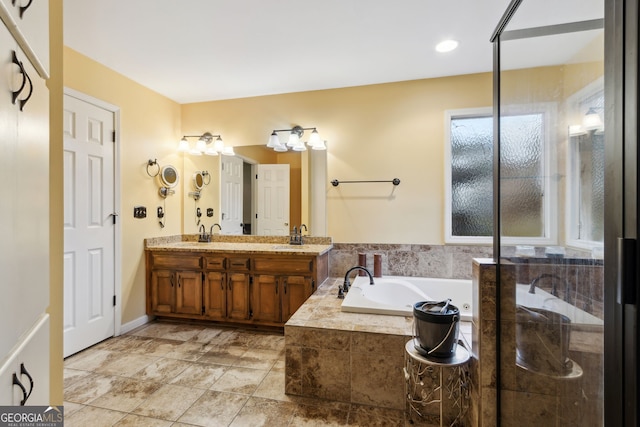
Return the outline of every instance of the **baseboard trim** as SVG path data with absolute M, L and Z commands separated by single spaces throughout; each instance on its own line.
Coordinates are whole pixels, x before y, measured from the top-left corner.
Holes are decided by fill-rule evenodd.
M 120 334 L 124 334 L 129 332 L 135 329 L 148 323 L 152 320 L 148 315 L 144 315 L 130 322 L 121 325 L 121 327 Z

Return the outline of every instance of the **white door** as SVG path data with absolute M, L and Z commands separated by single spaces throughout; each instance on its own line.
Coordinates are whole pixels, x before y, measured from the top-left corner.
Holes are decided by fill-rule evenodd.
M 221 160 L 221 230 L 221 234 L 239 235 L 243 233 L 243 161 L 240 157 L 222 155 Z
M 286 164 L 259 164 L 257 168 L 257 216 L 256 220 L 257 224 L 257 235 L 288 235 L 290 231 L 289 223 L 290 205 L 290 165 Z
M 114 258 L 115 254 L 114 159 L 115 144 L 114 139 L 115 120 L 113 112 L 66 94 L 64 100 L 64 323 L 64 357 L 73 354 L 115 334 L 115 287 Z

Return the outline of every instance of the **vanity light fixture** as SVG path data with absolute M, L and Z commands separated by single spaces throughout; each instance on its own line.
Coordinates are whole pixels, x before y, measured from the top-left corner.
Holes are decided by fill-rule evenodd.
M 600 116 L 597 110 L 604 110 L 604 107 L 589 107 L 589 108 L 585 115 L 583 116 L 581 124 L 569 125 L 569 136 L 578 136 L 587 134 L 591 131 L 602 132 L 604 128 L 604 125 Z
M 290 149 L 294 151 L 306 151 L 307 147 L 308 147 L 314 150 L 326 150 L 325 142 L 320 137 L 319 133 L 315 127 L 304 128 L 297 125 L 290 129 L 279 129 L 273 130 L 268 142 L 266 146 L 273 149 L 277 152 L 285 152 Z M 289 137 L 287 143 L 282 143 L 278 134 L 278 132 L 289 132 Z M 312 130 L 309 140 L 306 144 L 301 140 L 305 130 Z
M 437 52 L 444 53 L 452 51 L 458 47 L 458 41 L 448 39 L 450 40 L 445 40 L 441 42 L 436 45 L 435 49 Z
M 234 157 L 235 153 L 232 146 L 225 146 L 225 145 L 220 135 L 214 135 L 209 132 L 206 132 L 201 135 L 186 135 L 179 141 L 178 152 L 185 152 L 190 154 L 199 156 L 204 154 L 214 156 L 221 154 Z M 198 138 L 193 149 L 190 145 L 187 138 Z

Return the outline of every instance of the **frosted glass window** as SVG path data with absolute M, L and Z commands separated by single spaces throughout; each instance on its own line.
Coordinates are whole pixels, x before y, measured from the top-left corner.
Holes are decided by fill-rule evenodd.
M 492 236 L 493 224 L 493 208 L 492 204 L 493 178 L 492 148 L 493 142 L 493 121 L 491 117 L 475 117 L 452 118 L 451 123 L 451 229 L 451 235 L 456 236 Z
M 493 234 L 493 119 L 490 115 L 458 116 L 450 115 L 449 144 L 450 175 L 447 213 L 449 226 L 447 242 L 490 242 Z M 545 187 L 549 181 L 545 177 L 545 113 L 528 113 L 500 117 L 503 133 L 501 139 L 501 183 L 503 216 L 502 221 L 502 235 L 520 239 L 525 238 L 545 238 Z

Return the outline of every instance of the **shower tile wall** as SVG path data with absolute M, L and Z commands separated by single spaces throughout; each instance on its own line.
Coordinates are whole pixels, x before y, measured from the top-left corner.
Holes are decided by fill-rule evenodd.
M 373 254 L 382 254 L 382 274 L 388 276 L 428 277 L 454 279 L 472 279 L 473 275 L 472 266 L 474 258 L 492 258 L 492 246 L 452 245 L 382 244 L 360 244 L 334 243 L 330 256 L 330 277 L 342 278 L 348 269 L 358 264 L 358 253 L 367 253 L 367 266 L 373 273 Z M 562 281 L 568 282 L 571 296 L 578 308 L 603 319 L 603 277 L 604 273 L 601 261 L 588 259 L 589 253 L 568 249 L 565 260 L 555 260 L 544 257 L 544 248 L 536 248 L 536 258 L 513 258 L 518 262 L 516 283 L 529 283 L 543 273 L 552 274 Z M 515 247 L 502 247 L 502 255 L 509 258 L 515 254 Z M 552 282 L 543 279 L 537 284 L 543 289 L 550 291 Z M 560 297 L 564 297 L 564 289 L 560 289 Z M 574 263 L 570 260 L 577 260 L 581 263 Z
M 574 378 L 549 376 L 533 372 L 516 365 L 515 290 L 516 279 L 524 281 L 527 274 L 538 274 L 546 270 L 536 264 L 533 273 L 526 266 L 515 264 L 501 264 L 501 358 L 500 362 L 502 378 L 500 390 L 504 410 L 501 416 L 505 425 L 534 426 L 547 425 L 578 426 L 596 426 L 602 418 L 602 356 L 603 352 L 602 333 L 598 326 L 577 326 L 572 327 L 569 357 L 582 369 L 583 375 Z M 472 379 L 478 386 L 473 388 L 472 409 L 470 413 L 471 425 L 490 426 L 496 423 L 495 405 L 498 388 L 496 381 L 496 265 L 491 259 L 476 259 L 473 265 L 474 276 L 472 281 L 474 300 L 472 351 L 475 359 L 472 365 Z M 598 269 L 592 266 L 588 268 L 573 269 L 577 275 L 598 275 Z
M 472 258 L 492 257 L 492 246 L 436 245 L 400 244 L 362 244 L 334 243 L 330 256 L 330 277 L 342 277 L 349 268 L 358 264 L 358 253 L 367 253 L 367 266 L 373 273 L 373 254 L 382 254 L 382 274 L 394 276 L 429 277 L 460 279 L 472 279 Z

